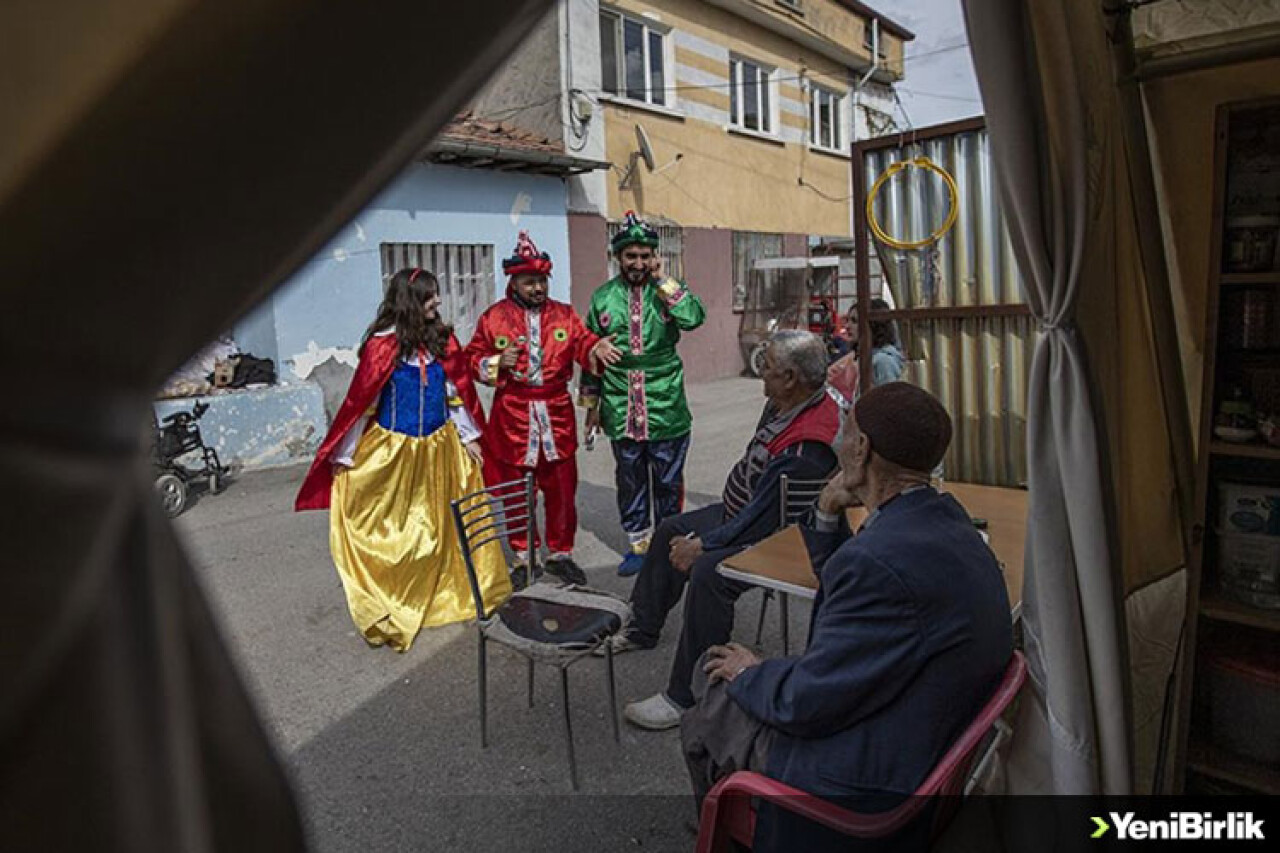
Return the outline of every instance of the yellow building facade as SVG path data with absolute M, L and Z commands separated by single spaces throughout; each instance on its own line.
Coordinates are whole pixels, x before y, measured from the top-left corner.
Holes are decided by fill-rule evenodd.
M 831 0 L 615 0 L 599 3 L 601 66 L 600 110 L 604 124 L 605 156 L 616 168 L 606 176 L 607 219 L 618 220 L 627 209 L 673 221 L 683 226 L 760 232 L 849 236 L 854 90 L 863 77 L 883 83 L 901 79 L 903 41 L 912 34 L 874 15 L 860 3 Z

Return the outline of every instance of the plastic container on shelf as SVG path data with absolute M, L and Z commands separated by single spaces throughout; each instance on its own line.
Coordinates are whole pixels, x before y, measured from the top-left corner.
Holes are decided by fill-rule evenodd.
M 1225 272 L 1260 272 L 1274 269 L 1277 240 L 1277 234 L 1280 230 L 1280 216 L 1270 215 L 1241 215 L 1229 218 L 1226 223 L 1225 239 L 1223 243 L 1223 263 Z
M 1219 530 L 1217 564 L 1220 586 L 1226 594 L 1251 606 L 1270 609 L 1280 609 L 1280 537 Z
M 1223 481 L 1218 483 L 1219 505 L 1219 530 L 1224 533 L 1260 534 L 1280 537 L 1280 485 L 1271 486 Z
M 1270 766 L 1280 766 L 1280 716 L 1275 712 L 1280 705 L 1280 657 L 1274 650 L 1274 643 L 1268 647 L 1258 643 L 1230 642 L 1206 651 L 1204 660 L 1209 676 L 1209 731 L 1211 740 L 1219 747 L 1258 763 Z

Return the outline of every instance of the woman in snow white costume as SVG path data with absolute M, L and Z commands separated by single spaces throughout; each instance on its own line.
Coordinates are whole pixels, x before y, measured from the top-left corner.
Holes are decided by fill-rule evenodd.
M 393 275 L 382 304 L 362 343 L 359 362 L 346 396 L 300 490 L 295 506 L 297 510 L 330 508 L 330 547 L 355 624 L 369 643 L 407 651 L 420 628 L 462 621 L 475 614 L 468 577 L 449 508 L 452 500 L 483 488 L 479 439 L 485 419 L 456 339 L 439 316 L 439 285 L 432 272 L 406 268 Z M 493 543 L 478 550 L 473 558 L 487 610 L 502 602 L 512 591 L 500 545 Z

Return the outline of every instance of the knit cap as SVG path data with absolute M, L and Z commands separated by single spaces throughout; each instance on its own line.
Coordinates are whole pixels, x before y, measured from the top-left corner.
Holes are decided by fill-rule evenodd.
M 912 384 L 898 381 L 875 386 L 861 396 L 854 405 L 854 414 L 859 429 L 868 438 L 872 451 L 887 460 L 913 471 L 930 473 L 943 458 L 952 437 L 951 419 L 944 407 L 932 394 Z

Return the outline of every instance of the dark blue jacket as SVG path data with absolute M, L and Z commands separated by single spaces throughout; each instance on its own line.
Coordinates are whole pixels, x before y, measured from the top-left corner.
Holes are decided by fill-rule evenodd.
M 777 731 L 769 756 L 768 775 L 797 788 L 835 800 L 843 807 L 876 812 L 893 807 L 915 789 L 992 694 L 1013 652 L 1010 607 L 998 562 L 954 498 L 923 487 L 888 501 L 856 537 L 843 541 L 822 567 L 807 649 L 800 656 L 768 660 L 743 672 L 729 687 L 730 694 L 742 708 Z M 757 826 L 757 850 L 793 849 L 795 824 L 765 810 Z
M 755 544 L 775 532 L 780 528 L 780 513 L 781 479 L 784 474 L 793 480 L 811 481 L 828 479 L 837 466 L 837 458 L 830 444 L 807 440 L 790 445 L 775 456 L 764 469 L 755 485 L 752 498 L 733 518 L 723 520 L 721 524 L 700 536 L 704 551 Z

